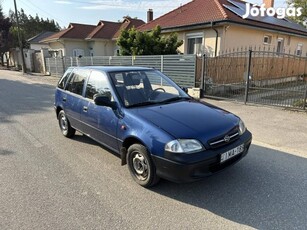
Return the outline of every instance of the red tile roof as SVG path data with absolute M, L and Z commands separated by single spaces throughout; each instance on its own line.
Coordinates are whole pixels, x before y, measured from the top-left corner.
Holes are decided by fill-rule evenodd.
M 194 0 L 160 17 L 148 23 L 138 27 L 139 30 L 144 31 L 153 29 L 155 26 L 160 25 L 162 29 L 177 29 L 181 27 L 187 27 L 195 25 L 208 24 L 212 22 L 216 23 L 223 22 L 230 22 L 250 26 L 263 28 L 297 34 L 307 36 L 307 30 L 302 27 L 299 30 L 297 26 L 292 28 L 280 25 L 253 20 L 248 19 L 244 19 L 228 9 L 225 5 L 229 5 L 234 6 L 230 1 L 226 0 Z M 231 0 L 234 2 L 241 3 L 245 3 L 245 1 L 237 0 Z
M 70 23 L 70 24 L 67 29 L 63 30 L 48 37 L 41 41 L 43 42 L 60 39 L 64 38 L 77 39 L 85 39 L 91 31 L 92 31 L 97 27 L 93 25 L 80 24 L 74 23 Z
M 96 28 L 85 38 L 88 39 L 112 39 L 114 34 L 118 31 L 121 26 L 121 23 L 117 22 L 103 21 L 101 20 L 98 24 Z
M 145 22 L 143 20 L 130 18 L 128 17 L 127 16 L 123 22 L 122 22 L 121 26 L 115 34 L 114 33 L 113 39 L 115 39 L 119 37 L 122 30 L 128 30 L 133 27 L 137 28 L 138 27 L 145 24 Z
M 211 21 L 215 21 L 222 20 L 227 18 L 226 14 L 218 0 L 194 0 L 190 2 L 148 23 L 144 25 L 139 27 L 138 29 L 145 30 L 150 30 L 159 24 L 163 28 L 170 28 L 182 26 L 187 25 L 191 25 L 198 24 Z
M 146 23 L 139 19 L 134 19 L 126 17 L 123 22 L 115 22 L 105 21 L 101 20 L 97 26 L 91 25 L 72 23 L 68 26 L 68 28 L 52 35 L 41 41 L 46 42 L 54 40 L 63 39 L 84 39 L 88 40 L 93 39 L 110 39 L 117 38 L 120 34 L 123 29 L 129 29 L 134 26 L 134 27 L 138 27 Z

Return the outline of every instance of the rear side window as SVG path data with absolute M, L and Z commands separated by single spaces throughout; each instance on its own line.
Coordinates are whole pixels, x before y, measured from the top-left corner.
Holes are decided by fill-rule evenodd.
M 67 84 L 66 90 L 79 95 L 82 95 L 83 91 L 84 84 L 86 80 L 89 75 L 90 71 L 88 70 L 81 69 L 77 69 L 72 73 L 72 77 L 70 78 L 68 83 Z
M 67 81 L 68 80 L 71 73 L 73 69 L 68 69 L 65 73 L 63 77 L 62 77 L 58 83 L 58 88 L 63 89 L 64 89 Z
M 109 83 L 107 77 L 107 76 L 100 72 L 96 71 L 92 71 L 86 87 L 86 91 L 85 96 L 86 98 L 93 99 L 95 95 L 96 95 L 108 96 L 112 102 L 113 98 L 111 95 Z

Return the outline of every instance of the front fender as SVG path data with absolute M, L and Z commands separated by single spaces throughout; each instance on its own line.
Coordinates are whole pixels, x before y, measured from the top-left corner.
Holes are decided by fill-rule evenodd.
M 121 148 L 128 148 L 133 142 L 137 142 L 143 144 L 147 149 L 150 154 L 162 157 L 164 156 L 164 148 L 166 143 L 175 139 L 173 137 L 162 129 L 155 125 L 149 122 L 142 118 L 134 116 L 133 114 L 125 113 L 124 118 L 120 120 L 119 125 L 118 135 L 117 135 L 120 140 L 122 140 L 122 144 Z

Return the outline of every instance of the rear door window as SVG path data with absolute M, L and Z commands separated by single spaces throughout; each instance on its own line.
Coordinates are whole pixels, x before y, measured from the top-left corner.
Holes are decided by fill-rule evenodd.
M 72 75 L 67 84 L 66 90 L 76 94 L 78 95 L 82 95 L 83 94 L 83 90 L 85 82 L 91 71 L 83 69 L 78 69 L 74 71 L 73 71 Z

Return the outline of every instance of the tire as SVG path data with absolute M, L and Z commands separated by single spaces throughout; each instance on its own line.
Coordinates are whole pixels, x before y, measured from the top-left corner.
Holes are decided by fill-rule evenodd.
M 75 134 L 76 130 L 75 129 L 71 127 L 70 123 L 64 111 L 62 110 L 61 110 L 58 115 L 58 120 L 60 129 L 63 135 L 68 138 L 72 138 Z
M 156 169 L 149 155 L 147 150 L 143 145 L 139 144 L 133 144 L 128 148 L 127 157 L 127 162 L 130 173 L 134 180 L 140 185 L 147 188 L 152 186 L 158 183 L 160 178 L 156 175 Z

